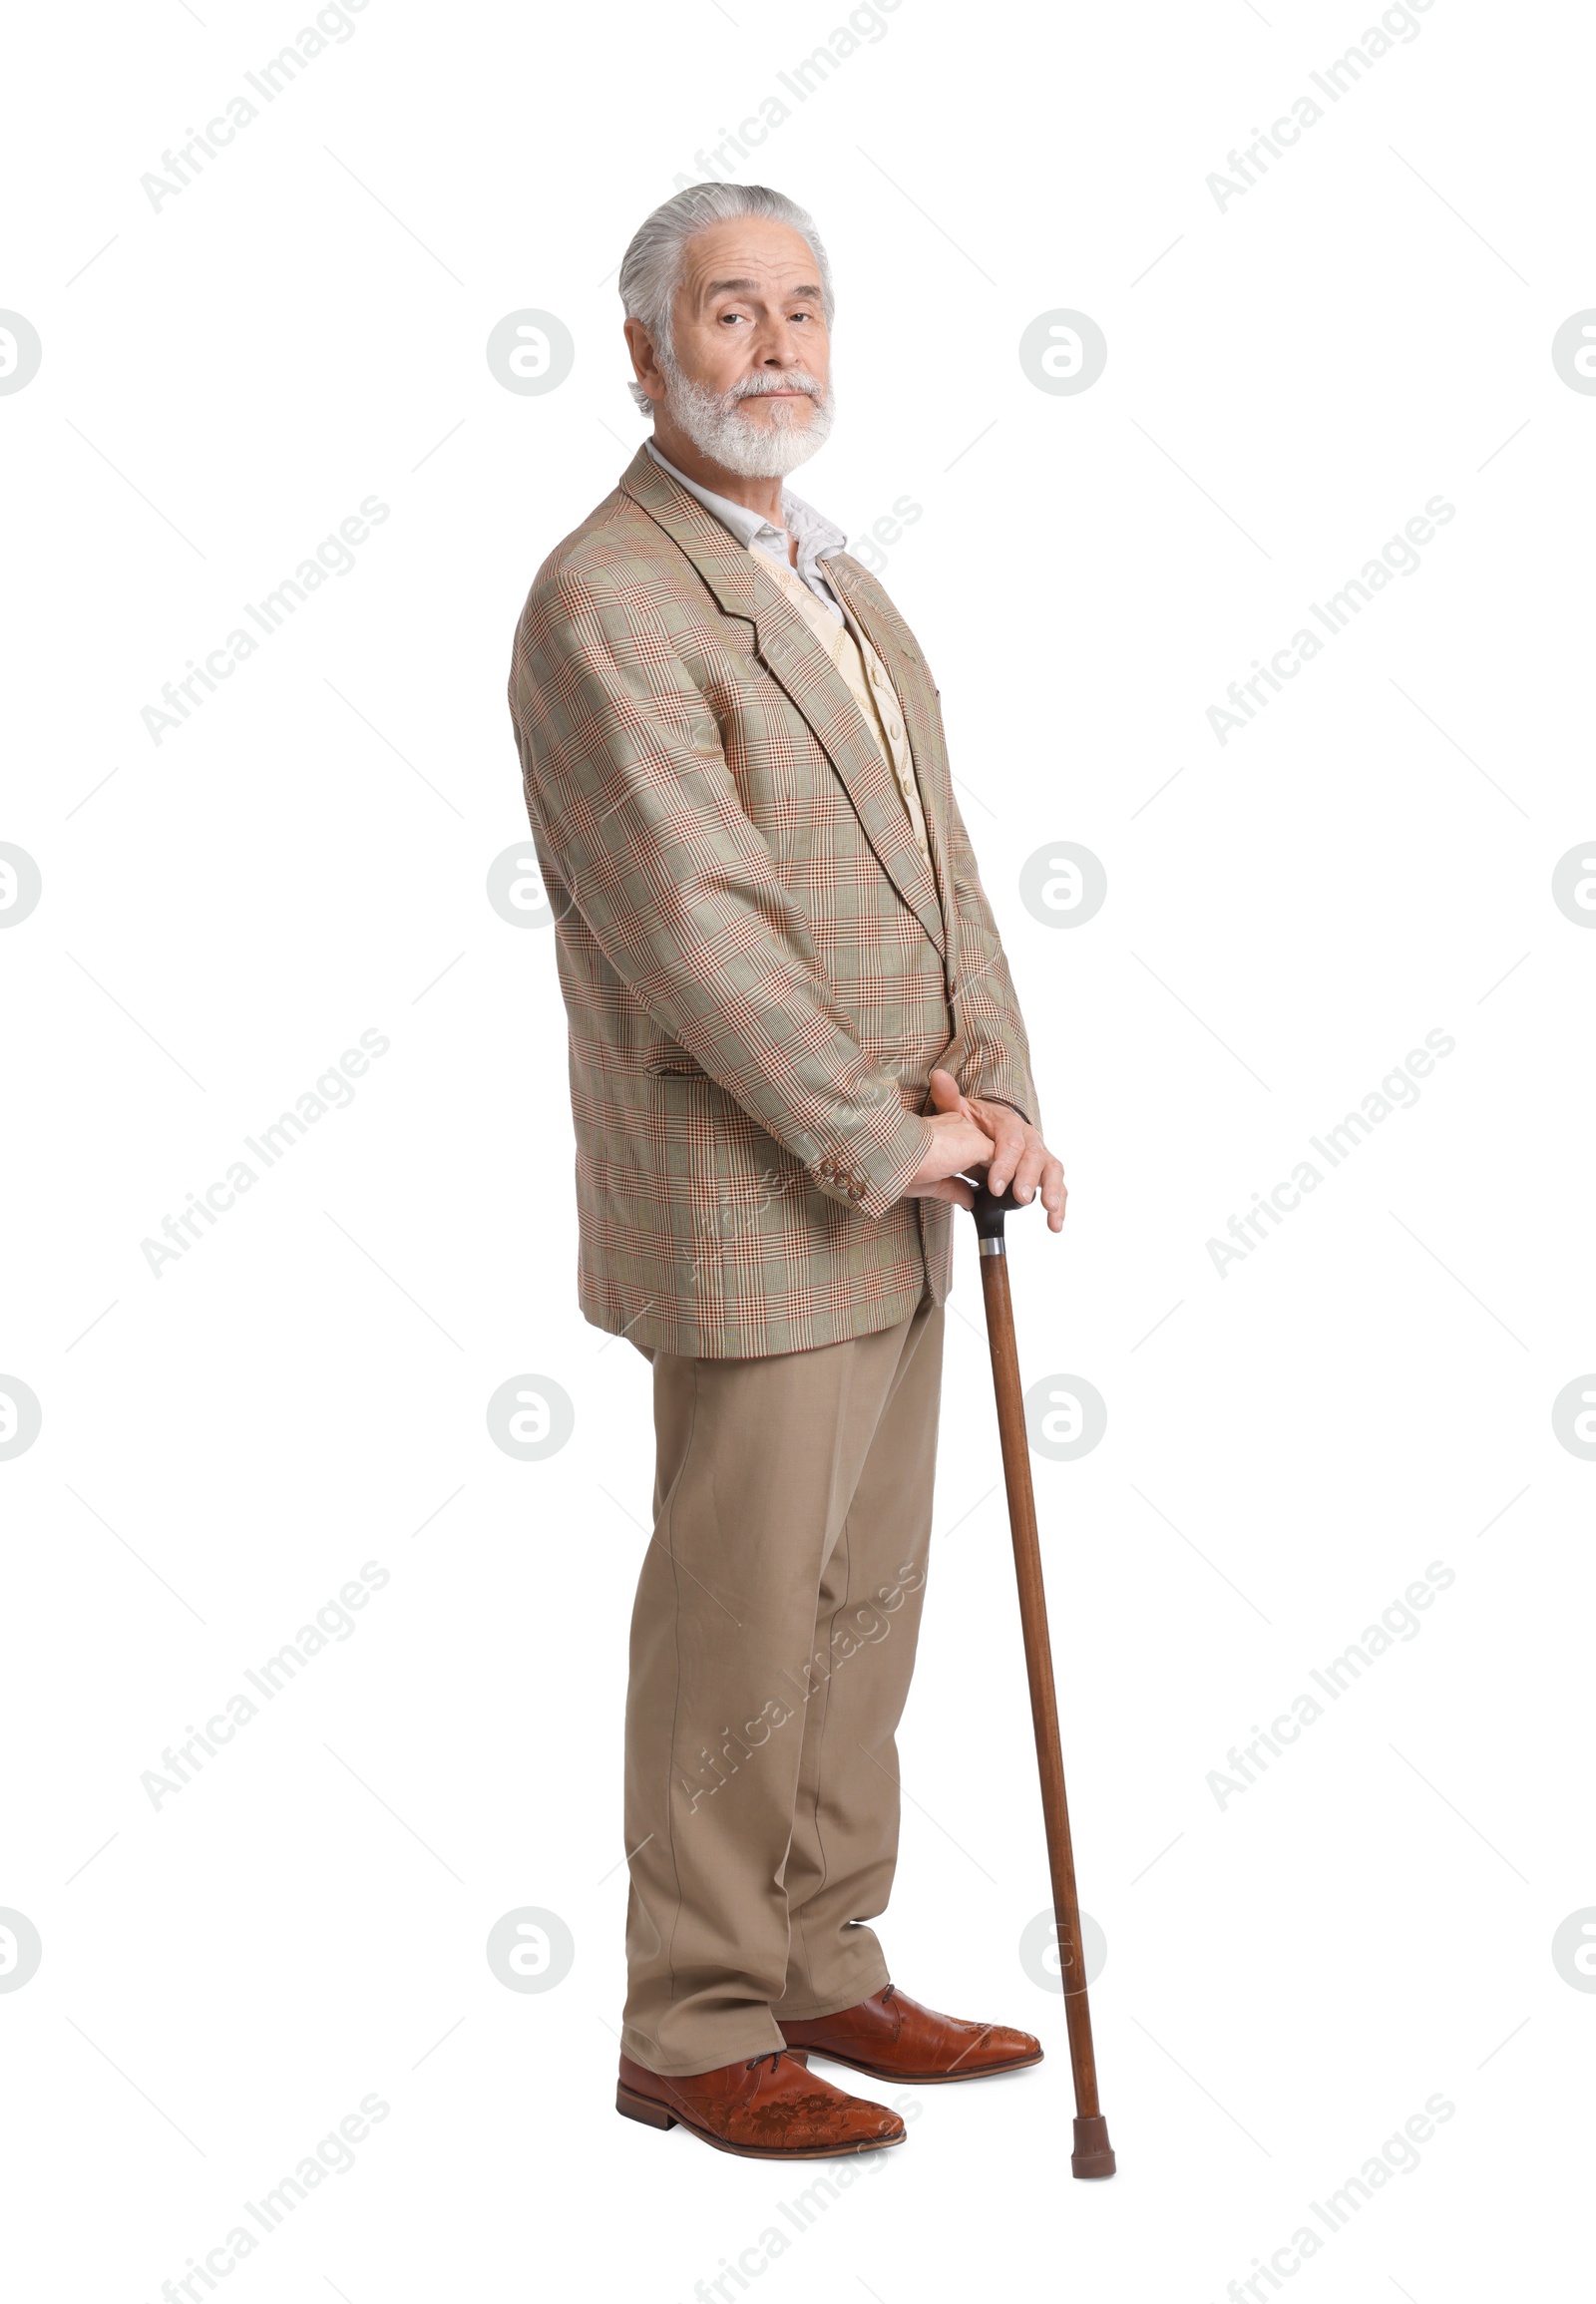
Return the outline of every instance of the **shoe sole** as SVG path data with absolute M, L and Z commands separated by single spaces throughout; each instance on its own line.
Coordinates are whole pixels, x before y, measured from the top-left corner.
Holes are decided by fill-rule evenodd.
M 620 2114 L 656 2129 L 666 2130 L 678 2124 L 709 2145 L 734 2156 L 781 2161 L 850 2156 L 891 2147 L 907 2140 L 906 2130 L 894 2136 L 806 2148 L 768 2147 L 733 2142 L 717 2135 L 680 2112 L 673 2112 L 657 2101 L 639 2095 L 617 2084 L 616 2109 Z
M 801 2052 L 806 2058 L 815 2055 L 884 2083 L 899 2083 L 912 2086 L 941 2085 L 998 2077 L 1033 2068 L 1044 2061 L 1044 2053 L 1039 2051 L 1036 2056 L 1001 2064 L 936 2073 L 914 2073 L 875 2067 L 837 2052 L 811 2047 Z M 788 2049 L 788 2055 L 799 2053 Z

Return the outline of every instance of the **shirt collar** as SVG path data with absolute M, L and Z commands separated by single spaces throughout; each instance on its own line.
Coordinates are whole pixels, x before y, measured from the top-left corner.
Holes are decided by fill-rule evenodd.
M 680 484 L 748 550 L 774 548 L 781 557 L 780 532 L 762 516 L 708 490 L 686 476 L 665 458 L 649 439 L 643 445 L 654 462 Z M 797 546 L 798 573 L 807 578 L 817 562 L 845 549 L 846 533 L 793 493 L 783 488 L 781 507 L 784 524 Z

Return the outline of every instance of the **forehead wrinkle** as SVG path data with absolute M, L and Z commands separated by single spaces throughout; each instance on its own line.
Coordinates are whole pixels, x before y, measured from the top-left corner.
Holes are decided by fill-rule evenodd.
M 677 294 L 685 297 L 691 309 L 699 310 L 717 294 L 738 293 L 784 300 L 801 297 L 823 304 L 824 289 L 815 277 L 802 278 L 790 287 L 780 284 L 784 272 L 806 270 L 815 264 L 814 252 L 794 233 L 792 242 L 804 250 L 801 256 L 790 254 L 773 258 L 762 280 L 744 271 L 712 277 L 705 276 L 717 269 L 717 257 L 706 248 L 688 251 L 677 281 Z M 736 247 L 718 253 L 719 262 L 737 263 Z
M 707 282 L 701 292 L 706 295 L 734 292 L 755 295 L 762 293 L 761 283 L 751 278 L 729 278 Z M 818 299 L 822 291 L 817 283 L 800 283 L 784 292 L 789 296 L 803 296 Z

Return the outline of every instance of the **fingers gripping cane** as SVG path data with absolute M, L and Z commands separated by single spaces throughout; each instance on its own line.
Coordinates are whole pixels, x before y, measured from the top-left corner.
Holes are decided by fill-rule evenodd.
M 1100 2112 L 1048 1628 L 1004 1239 L 1004 1216 L 1017 1208 L 1010 1187 L 996 1197 L 979 1176 L 972 1176 L 984 1295 L 1038 1765 L 1076 2107 L 1070 2171 L 1077 2178 L 1112 2177 L 1116 2165 L 1105 2118 Z

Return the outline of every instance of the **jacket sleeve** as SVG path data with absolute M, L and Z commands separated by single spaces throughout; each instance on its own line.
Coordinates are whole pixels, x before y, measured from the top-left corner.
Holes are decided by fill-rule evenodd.
M 509 696 L 523 759 L 528 814 L 606 961 L 658 1026 L 804 1167 L 819 1191 L 873 1219 L 899 1201 L 933 1138 L 928 1123 L 906 1107 L 896 1077 L 869 1059 L 816 960 L 808 919 L 784 890 L 767 843 L 745 811 L 722 750 L 716 721 L 665 630 L 635 590 L 621 598 L 590 578 L 559 569 L 539 578 L 518 629 Z
M 967 1052 L 958 1074 L 963 1093 L 1008 1104 L 1033 1126 L 1040 1128 L 1039 1105 L 1031 1073 L 1027 1035 L 993 913 L 981 883 L 972 844 L 950 787 L 949 836 L 958 927 L 957 968 L 953 990 L 956 1022 Z

